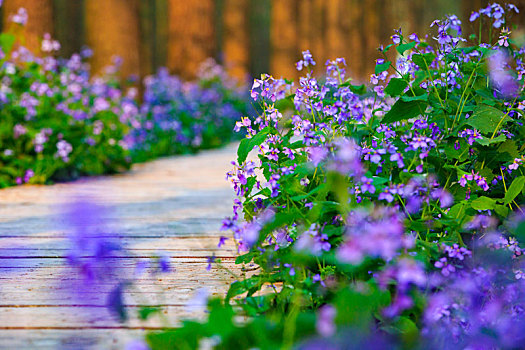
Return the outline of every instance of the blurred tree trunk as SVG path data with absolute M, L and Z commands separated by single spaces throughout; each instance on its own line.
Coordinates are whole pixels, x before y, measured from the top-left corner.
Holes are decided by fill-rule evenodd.
M 258 77 L 262 73 L 269 73 L 270 68 L 269 64 L 270 60 L 270 49 L 271 51 L 270 38 L 271 10 L 271 0 L 250 0 L 249 17 L 249 41 L 250 67 L 249 71 L 254 77 Z
M 153 19 L 155 31 L 155 43 L 154 52 L 153 63 L 155 70 L 160 67 L 165 67 L 167 64 L 168 53 L 169 21 L 169 9 L 167 0 L 154 0 L 154 19 Z
M 224 4 L 226 11 L 223 12 L 223 28 L 224 32 L 223 43 L 223 55 L 224 63 L 229 73 L 233 76 L 243 81 L 247 79 L 250 54 L 250 50 L 248 27 L 248 0 L 224 0 Z
M 297 11 L 296 0 L 272 0 L 271 17 L 271 26 L 270 31 L 272 55 L 270 65 L 272 73 L 278 78 L 283 77 L 293 79 L 297 74 L 294 63 L 299 59 L 299 51 L 297 47 L 297 40 L 298 36 L 297 29 Z M 302 1 L 309 1 L 307 0 L 299 0 Z
M 323 0 L 313 0 L 312 5 L 312 13 L 313 15 L 310 19 L 313 31 L 310 33 L 312 34 L 311 43 L 312 47 L 310 49 L 316 63 L 315 71 L 318 75 L 323 74 L 323 69 L 327 54 L 326 50 L 327 46 L 326 39 L 326 29 L 327 24 L 326 17 L 326 11 L 327 3 Z M 304 50 L 302 47 L 300 51 Z M 297 51 L 296 55 L 300 53 Z
M 332 60 L 339 57 L 344 57 L 346 53 L 345 50 L 345 42 L 344 37 L 345 35 L 342 24 L 342 17 L 344 16 L 343 7 L 345 0 L 333 0 L 327 2 L 326 17 L 326 44 L 327 42 L 326 51 L 326 59 Z
M 53 7 L 52 0 L 5 0 L 3 4 L 3 22 L 5 29 L 12 25 L 10 19 L 10 17 L 18 11 L 18 9 L 22 7 L 26 9 L 28 14 L 28 20 L 26 25 L 23 29 L 24 39 L 21 43 L 34 53 L 38 55 L 41 54 L 41 40 L 44 34 L 47 33 L 54 34 L 53 15 Z
M 61 44 L 61 49 L 58 53 L 63 57 L 68 57 L 75 53 L 79 52 L 85 43 L 84 22 L 84 0 L 53 0 L 53 4 L 55 37 Z
M 155 0 L 140 0 L 138 9 L 139 13 L 139 27 L 140 39 L 139 43 L 140 51 L 140 66 L 141 76 L 153 74 L 155 70 L 154 66 L 156 41 L 155 8 Z
M 362 70 L 363 68 L 363 63 L 361 59 L 364 51 L 360 39 L 362 35 L 361 29 L 362 15 L 362 7 L 360 0 L 349 0 L 343 2 L 342 17 L 342 29 L 345 36 L 345 44 L 346 48 L 344 55 L 347 65 L 348 76 L 358 80 L 363 76 Z
M 172 72 L 179 74 L 185 78 L 194 77 L 197 72 L 199 66 L 206 58 L 214 56 L 216 46 L 215 45 L 214 16 L 215 15 L 214 0 L 186 1 L 182 0 L 169 0 L 168 5 L 169 18 L 168 31 L 168 66 Z
M 369 0 L 363 2 L 362 27 L 361 44 L 363 49 L 362 60 L 362 70 L 360 75 L 366 79 L 369 75 L 373 73 L 376 59 L 381 57 L 377 49 L 381 43 L 381 31 L 380 26 L 385 25 L 385 23 L 381 23 L 380 13 L 384 8 L 379 0 Z
M 140 38 L 139 27 L 139 4 L 138 0 L 107 0 L 103 1 L 93 0 L 85 0 L 85 12 L 86 40 L 89 47 L 93 50 L 94 54 L 91 61 L 93 72 L 97 74 L 101 73 L 104 67 L 111 63 L 114 55 L 120 56 L 123 60 L 121 74 L 126 77 L 132 74 L 140 74 L 140 46 L 139 42 Z
M 313 0 L 303 0 L 299 1 L 298 10 L 298 17 L 299 15 L 298 24 L 298 46 L 299 44 L 298 50 L 302 51 L 307 50 L 313 50 L 312 43 L 314 29 L 312 25 L 313 9 Z M 316 57 L 313 58 L 316 59 Z

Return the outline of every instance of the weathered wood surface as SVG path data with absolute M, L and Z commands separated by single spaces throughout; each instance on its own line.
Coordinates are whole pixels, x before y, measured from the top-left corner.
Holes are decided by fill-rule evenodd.
M 234 158 L 235 146 L 230 146 L 224 149 L 203 152 L 195 156 L 185 156 L 163 159 L 135 166 L 130 173 L 115 176 L 85 179 L 70 183 L 47 186 L 26 186 L 0 190 L 0 349 L 123 349 L 130 340 L 141 338 L 146 330 L 167 326 L 177 326 L 184 317 L 203 317 L 202 310 L 188 308 L 187 303 L 198 289 L 204 287 L 212 294 L 224 294 L 228 286 L 240 271 L 234 267 L 235 247 L 230 239 L 223 248 L 217 248 L 222 218 L 231 214 L 232 191 L 225 179 L 225 174 L 229 169 L 229 160 Z M 92 267 L 94 272 L 103 271 L 105 280 L 86 286 L 86 281 L 76 268 L 68 265 L 66 260 L 70 247 L 67 219 L 64 215 L 72 201 L 80 196 L 94 201 L 104 208 L 102 220 L 106 229 L 102 234 L 117 240 L 124 248 L 116 258 L 106 259 L 102 265 Z M 132 287 L 126 288 L 123 295 L 131 319 L 121 324 L 106 308 L 108 295 L 118 280 L 134 280 Z M 160 254 L 170 258 L 172 271 L 160 274 L 152 263 L 138 274 L 137 266 L 140 262 L 151 261 Z M 141 305 L 162 305 L 162 313 L 143 322 L 137 315 Z M 215 265 L 207 272 L 208 258 L 211 254 L 221 259 L 221 267 Z

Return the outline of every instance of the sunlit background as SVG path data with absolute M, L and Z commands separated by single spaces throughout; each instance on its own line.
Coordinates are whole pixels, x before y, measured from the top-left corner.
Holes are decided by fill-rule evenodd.
M 115 54 L 123 58 L 122 74 L 140 76 L 154 73 L 158 67 L 168 67 L 171 72 L 192 79 L 201 62 L 210 56 L 227 66 L 231 74 L 242 79 L 265 72 L 291 78 L 296 76 L 293 63 L 299 59 L 301 50 L 310 49 L 318 62 L 325 62 L 327 58 L 346 57 L 352 77 L 364 80 L 372 72 L 375 58 L 381 57 L 376 48 L 381 44 L 387 44 L 394 28 L 402 27 L 404 33 L 432 34 L 429 23 L 449 12 L 461 15 L 466 32 L 478 31 L 467 21 L 472 9 L 478 9 L 489 1 L 473 0 L 232 0 L 5 0 L 1 15 L 3 26 L 7 25 L 9 16 L 20 7 L 25 7 L 29 15 L 26 37 L 28 47 L 38 51 L 40 39 L 44 33 L 49 33 L 61 43 L 60 55 L 67 56 L 79 51 L 86 45 L 95 51 L 91 61 L 93 73 L 101 72 Z M 522 23 L 524 17 L 522 12 L 514 23 Z M 516 0 L 515 5 L 525 5 L 525 0 Z

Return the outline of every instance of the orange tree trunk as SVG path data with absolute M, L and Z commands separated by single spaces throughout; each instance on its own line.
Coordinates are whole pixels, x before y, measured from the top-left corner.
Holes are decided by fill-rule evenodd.
M 196 73 L 200 64 L 208 57 L 213 57 L 215 52 L 215 37 L 214 20 L 215 16 L 214 1 L 210 0 L 189 1 L 187 0 L 168 0 L 168 10 L 169 14 L 168 31 L 168 36 L 167 65 L 170 70 L 186 78 L 193 77 Z
M 225 0 L 223 16 L 224 21 L 223 28 L 224 32 L 223 43 L 223 60 L 230 74 L 235 77 L 241 80 L 245 80 L 248 73 L 249 57 L 249 40 L 248 25 L 247 21 L 248 17 L 248 0 Z
M 126 77 L 132 74 L 140 74 L 140 49 L 139 4 L 139 0 L 85 0 L 85 31 L 87 45 L 95 52 L 91 62 L 94 74 L 102 73 L 104 67 L 112 62 L 112 57 L 116 55 L 121 57 L 123 61 L 121 72 L 122 76 Z
M 298 33 L 297 32 L 297 0 L 272 0 L 270 37 L 271 39 L 271 47 L 272 53 L 270 65 L 272 74 L 278 78 L 283 77 L 291 79 L 297 77 L 297 73 L 294 64 L 300 57 L 300 51 L 297 46 Z

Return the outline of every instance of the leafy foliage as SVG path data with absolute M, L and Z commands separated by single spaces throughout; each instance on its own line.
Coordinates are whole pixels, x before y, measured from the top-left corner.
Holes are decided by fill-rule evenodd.
M 521 216 L 525 181 L 522 167 L 525 147 L 523 128 L 525 51 L 512 41 L 504 24 L 516 7 L 493 4 L 472 15 L 472 21 L 480 17 L 499 31 L 499 37 L 484 43 L 473 35 L 470 42 L 461 36 L 461 21 L 453 14 L 433 24 L 437 29 L 433 45 L 412 34 L 406 39 L 398 29 L 392 37 L 393 43 L 382 50 L 384 58 L 378 60 L 367 91 L 352 90 L 345 75 L 345 59 L 328 60 L 324 82 L 315 78 L 311 70 L 315 63 L 307 50 L 296 68 L 307 71 L 297 85 L 265 75 L 255 81 L 250 94 L 263 110 L 255 121 L 239 121 L 248 134 L 238 149 L 238 159 L 228 176 L 237 195 L 232 216 L 224 220 L 223 229 L 231 230 L 239 251 L 238 264 L 254 263 L 258 268 L 232 284 L 226 298 L 209 302 L 210 319 L 189 335 L 193 322 L 171 334 L 151 335 L 184 341 L 214 339 L 215 348 L 436 348 L 517 348 L 524 339 L 516 330 L 524 325 L 523 310 L 522 244 L 523 226 Z M 246 317 L 241 325 L 212 328 L 217 319 L 211 315 L 222 308 L 236 310 L 223 313 L 223 323 L 229 325 L 234 314 Z M 401 56 L 395 63 L 389 62 L 386 54 L 393 46 Z M 293 100 L 293 107 L 284 110 L 282 101 Z M 252 338 L 252 326 L 259 328 L 259 336 Z M 157 348 L 152 337 L 149 344 Z
M 137 88 L 121 83 L 117 76 L 121 60 L 116 59 L 113 65 L 106 68 L 106 75 L 102 78 L 90 76 L 89 67 L 84 61 L 92 53 L 87 49 L 67 60 L 56 59 L 52 54 L 60 45 L 49 37 L 44 38 L 41 48 L 49 54 L 42 58 L 34 56 L 21 45 L 23 38 L 19 36 L 17 26 L 9 26 L 13 32 L 0 34 L 0 153 L 0 187 L 26 183 L 42 183 L 72 179 L 85 175 L 95 175 L 118 172 L 128 169 L 132 163 L 164 155 L 193 152 L 199 149 L 219 146 L 236 137 L 233 131 L 235 121 L 250 112 L 247 94 L 212 60 L 203 63 L 197 81 L 185 82 L 161 69 L 156 76 L 146 78 L 143 104 L 138 103 Z

